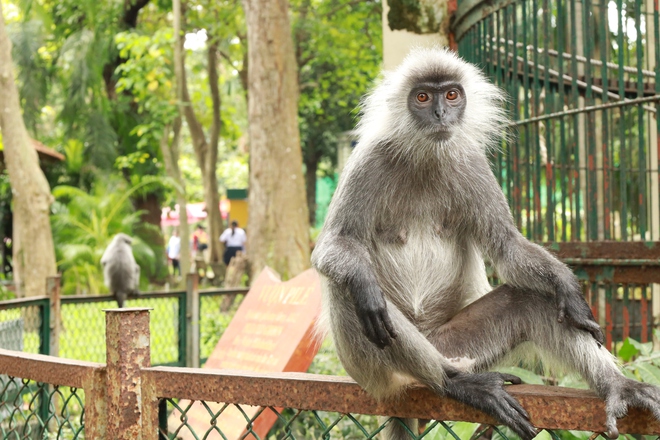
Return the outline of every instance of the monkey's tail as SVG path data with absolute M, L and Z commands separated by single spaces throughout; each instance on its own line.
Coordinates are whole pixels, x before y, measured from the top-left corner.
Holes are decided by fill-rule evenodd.
M 417 419 L 406 418 L 408 419 L 392 418 L 384 429 L 384 440 L 409 440 L 418 437 L 418 423 Z

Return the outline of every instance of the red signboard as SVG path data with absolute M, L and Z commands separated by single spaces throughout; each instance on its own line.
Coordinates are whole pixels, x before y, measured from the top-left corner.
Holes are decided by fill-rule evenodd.
M 265 268 L 252 285 L 232 320 L 203 368 L 279 372 L 286 371 L 303 372 L 307 370 L 318 350 L 318 343 L 313 336 L 313 328 L 320 311 L 320 283 L 317 273 L 311 269 L 286 282 L 281 282 L 278 275 L 271 268 Z M 228 440 L 242 438 L 247 424 L 246 417 L 253 418 L 261 408 L 241 405 L 241 411 L 231 404 L 223 412 L 216 423 Z M 201 439 L 211 427 L 209 410 L 196 401 L 187 413 L 187 423 Z M 278 417 L 271 411 L 265 409 L 255 421 L 252 430 L 263 439 Z M 180 414 L 173 413 L 169 423 L 172 428 L 181 425 Z M 177 433 L 177 437 L 186 440 L 195 438 L 184 428 Z M 218 412 L 225 404 L 206 402 L 212 412 Z M 206 439 L 221 439 L 220 433 L 210 432 Z M 188 407 L 188 402 L 180 402 L 179 407 L 184 408 Z M 250 434 L 245 439 L 257 438 Z

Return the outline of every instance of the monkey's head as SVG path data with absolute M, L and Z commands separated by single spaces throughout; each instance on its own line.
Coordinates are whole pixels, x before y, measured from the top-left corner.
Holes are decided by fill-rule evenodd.
M 459 127 L 462 121 L 467 102 L 465 91 L 460 83 L 451 78 L 431 77 L 427 80 L 421 78 L 415 83 L 410 91 L 408 99 L 408 109 L 418 130 L 424 131 L 431 137 L 441 141 L 451 138 L 455 127 Z
M 133 239 L 129 236 L 123 233 L 118 233 L 120 234 L 115 235 L 114 239 L 112 240 L 118 243 L 127 244 L 130 246 L 132 243 Z
M 508 121 L 502 108 L 505 97 L 501 90 L 489 82 L 479 69 L 458 57 L 455 53 L 443 48 L 419 48 L 411 51 L 400 66 L 392 72 L 385 72 L 381 82 L 365 99 L 362 106 L 362 118 L 358 127 L 360 138 L 359 144 L 374 144 L 380 142 L 390 142 L 398 148 L 397 155 L 427 158 L 429 154 L 437 156 L 439 152 L 459 153 L 468 149 L 483 151 L 500 139 Z

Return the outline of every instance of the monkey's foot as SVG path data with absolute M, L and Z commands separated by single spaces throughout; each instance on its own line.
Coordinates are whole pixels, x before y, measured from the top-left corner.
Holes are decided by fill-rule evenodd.
M 529 417 L 527 413 L 517 400 L 507 393 L 503 386 L 506 381 L 515 384 L 521 384 L 521 379 L 512 375 L 493 372 L 484 372 L 486 373 L 466 374 L 462 373 L 452 377 L 447 378 L 445 386 L 446 395 L 480 410 L 488 414 L 509 427 L 524 440 L 530 440 L 537 435 L 537 430 L 529 421 Z
M 636 407 L 646 409 L 652 412 L 656 419 L 660 421 L 660 388 L 651 384 L 638 382 L 627 378 L 621 377 L 620 383 L 613 386 L 606 398 L 607 430 L 606 436 L 610 438 L 617 438 L 619 434 L 617 426 L 617 419 L 626 415 L 629 407 Z

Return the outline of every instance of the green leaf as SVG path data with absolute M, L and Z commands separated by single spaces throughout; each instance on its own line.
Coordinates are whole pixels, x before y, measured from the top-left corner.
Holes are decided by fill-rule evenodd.
M 635 367 L 633 366 L 627 366 L 622 369 L 622 374 L 623 372 L 624 376 L 630 379 L 638 381 L 639 377 L 636 376 L 634 372 Z
M 636 341 L 632 340 L 631 338 L 627 338 L 623 343 L 620 349 L 618 350 L 617 355 L 619 358 L 625 362 L 629 361 L 638 354 L 640 353 L 640 349 L 635 345 Z
M 533 438 L 536 440 L 553 440 L 553 438 L 550 433 L 546 430 L 542 430 L 538 435 Z
M 641 343 L 631 338 L 627 338 L 628 341 L 633 345 L 640 351 L 641 355 L 646 356 L 650 355 L 653 350 L 653 342 Z
M 451 428 L 454 433 L 461 439 L 470 439 L 476 431 L 480 425 L 476 423 L 464 422 L 456 422 L 451 424 Z M 446 437 L 449 438 L 449 436 Z
M 660 385 L 660 368 L 659 368 L 647 363 L 642 363 L 636 366 L 639 373 L 641 377 L 644 382 L 653 384 Z

